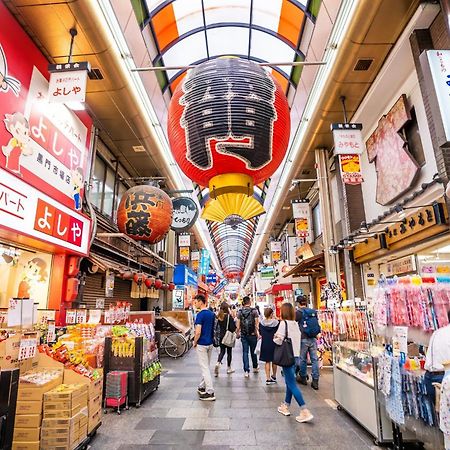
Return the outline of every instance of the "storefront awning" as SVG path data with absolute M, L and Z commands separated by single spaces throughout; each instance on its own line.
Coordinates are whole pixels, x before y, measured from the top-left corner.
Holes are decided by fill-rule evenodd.
M 316 274 L 322 272 L 325 267 L 324 260 L 324 254 L 322 251 L 321 253 L 312 257 L 306 259 L 302 261 L 298 264 L 291 270 L 282 277 L 286 278 L 292 276 L 308 276 Z
M 88 259 L 96 266 L 98 267 L 100 271 L 105 272 L 109 269 L 109 270 L 113 270 L 119 272 L 128 270 L 126 266 L 114 261 L 99 255 L 95 254 L 91 252 L 91 253 Z
M 288 290 L 292 291 L 293 289 L 293 287 L 291 283 L 287 283 L 283 284 L 275 284 L 265 291 L 265 294 L 276 294 L 283 291 L 288 291 Z

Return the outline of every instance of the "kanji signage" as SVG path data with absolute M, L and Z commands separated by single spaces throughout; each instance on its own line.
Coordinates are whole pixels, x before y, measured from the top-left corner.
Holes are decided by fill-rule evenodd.
M 23 234 L 74 252 L 84 255 L 88 254 L 90 231 L 90 219 L 57 202 L 6 171 L 0 168 L 0 225 L 15 231 L 19 230 Z
M 188 197 L 179 197 L 172 200 L 173 212 L 173 217 L 171 226 L 172 230 L 177 231 L 186 231 L 192 227 L 197 219 L 199 211 L 197 205 L 194 200 Z
M 190 234 L 180 234 L 178 237 L 178 245 L 181 247 L 190 247 L 191 239 L 189 238 L 191 238 Z
M 388 113 L 380 119 L 378 126 L 366 142 L 367 151 L 369 162 L 375 163 L 377 176 L 377 189 L 376 200 L 378 204 L 385 205 L 390 204 L 405 192 L 411 189 L 416 178 L 420 171 L 420 167 L 408 151 L 407 143 L 402 138 L 399 132 L 409 121 L 411 118 L 407 102 L 406 95 L 402 95 Z
M 344 184 L 355 185 L 360 185 L 363 181 L 363 176 L 362 178 L 360 159 L 359 155 L 353 154 L 355 155 L 339 155 L 341 174 L 342 180 Z
M 16 177 L 25 179 L 30 185 L 71 209 L 81 210 L 84 184 L 89 172 L 89 159 L 92 121 L 85 112 L 76 114 L 62 104 L 50 104 L 48 100 L 47 61 L 6 8 L 4 3 L 0 3 L 0 81 L 0 130 L 0 167 L 5 169 Z
M 362 124 L 358 123 L 333 123 L 331 126 L 334 142 L 334 154 L 337 155 L 362 154 L 365 148 L 361 132 L 362 128 Z
M 209 272 L 210 260 L 210 255 L 208 250 L 206 249 L 202 249 L 201 252 L 201 257 L 200 261 L 199 274 L 205 274 L 205 275 Z
M 50 74 L 50 80 L 48 94 L 48 101 L 51 103 L 85 102 L 87 79 L 87 71 L 83 70 L 77 70 L 79 71 L 56 72 Z
M 305 238 L 310 236 L 310 229 L 311 215 L 309 201 L 305 200 L 293 200 L 292 205 L 293 217 L 295 221 L 295 230 L 296 236 L 301 238 Z
M 281 250 L 282 250 L 280 241 L 273 241 L 270 243 L 271 257 L 273 262 L 279 261 L 281 258 Z
M 180 261 L 189 261 L 190 252 L 190 248 L 188 247 L 180 247 Z

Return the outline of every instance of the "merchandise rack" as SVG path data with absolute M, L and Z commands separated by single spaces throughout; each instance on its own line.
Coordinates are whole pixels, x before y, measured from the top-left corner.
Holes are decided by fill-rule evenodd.
M 158 388 L 160 381 L 160 376 L 158 375 L 152 380 L 146 383 L 142 383 L 142 373 L 146 367 L 144 363 L 144 337 L 135 337 L 135 349 L 134 356 L 128 357 L 121 357 L 112 355 L 112 337 L 105 337 L 104 364 L 104 370 L 105 374 L 111 371 L 115 370 L 128 372 L 128 395 L 129 403 L 134 404 L 139 407 L 143 401 L 154 391 Z M 103 392 L 105 392 L 106 375 L 104 378 L 104 388 Z M 152 362 L 158 361 L 156 359 Z

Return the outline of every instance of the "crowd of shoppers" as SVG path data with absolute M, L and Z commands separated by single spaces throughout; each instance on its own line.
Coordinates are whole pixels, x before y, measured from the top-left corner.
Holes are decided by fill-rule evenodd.
M 311 421 L 314 417 L 307 408 L 297 381 L 302 385 L 307 385 L 307 356 L 309 355 L 312 366 L 312 387 L 317 390 L 319 386 L 319 370 L 316 339 L 320 331 L 315 311 L 307 307 L 306 297 L 297 297 L 298 308 L 296 309 L 289 303 L 283 303 L 281 307 L 280 320 L 274 317 L 273 308 L 265 308 L 262 316 L 257 308 L 251 306 L 251 299 L 247 296 L 243 298 L 241 309 L 234 313 L 235 309 L 223 301 L 217 315 L 207 307 L 207 299 L 202 295 L 196 295 L 194 305 L 198 312 L 196 316 L 195 327 L 194 346 L 197 350 L 199 365 L 203 376 L 197 390 L 201 401 L 214 401 L 215 397 L 210 367 L 210 363 L 213 347 L 219 347 L 219 354 L 214 369 L 214 375 L 218 378 L 223 359 L 227 354 L 227 375 L 236 372 L 232 367 L 233 348 L 236 340 L 240 338 L 243 352 L 243 370 L 245 379 L 250 377 L 250 359 L 254 373 L 259 373 L 258 358 L 256 352 L 257 343 L 261 338 L 260 358 L 265 364 L 266 385 L 277 384 L 277 369 L 276 360 L 281 361 L 279 356 L 281 347 L 288 350 L 292 357 L 286 365 L 282 363 L 282 374 L 286 387 L 284 402 L 278 408 L 278 412 L 288 417 L 293 396 L 301 410 L 295 419 L 301 423 Z

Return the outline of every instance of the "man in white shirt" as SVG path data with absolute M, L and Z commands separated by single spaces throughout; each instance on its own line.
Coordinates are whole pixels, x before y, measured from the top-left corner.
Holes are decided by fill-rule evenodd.
M 442 362 L 450 360 L 450 311 L 447 312 L 449 323 L 448 325 L 437 330 L 431 336 L 426 356 L 425 367 L 426 371 L 424 379 L 428 396 L 434 405 L 435 402 L 435 391 L 432 383 L 441 383 L 444 375 L 444 368 Z

